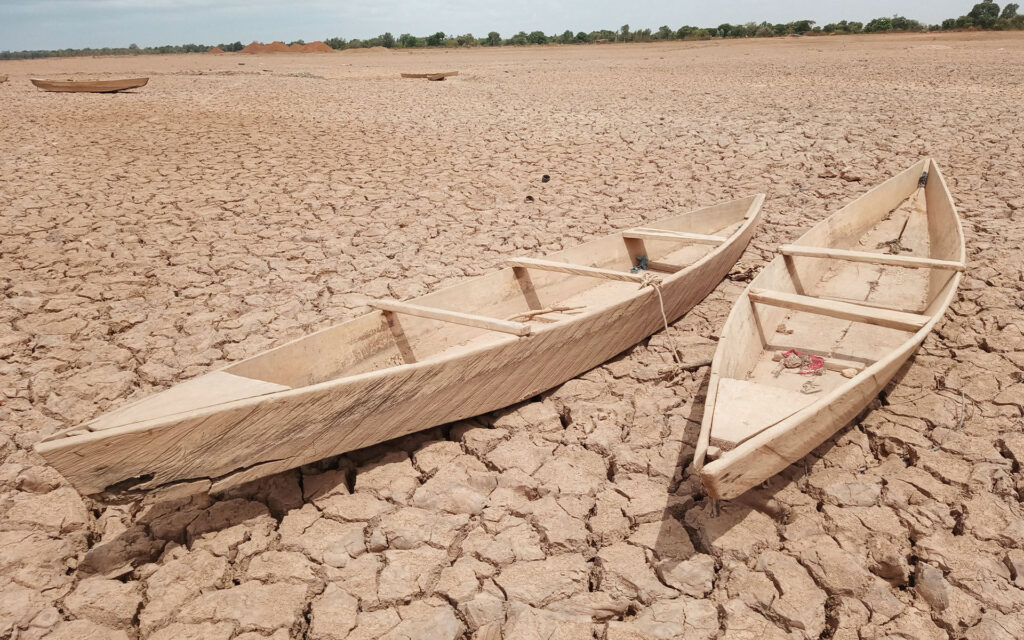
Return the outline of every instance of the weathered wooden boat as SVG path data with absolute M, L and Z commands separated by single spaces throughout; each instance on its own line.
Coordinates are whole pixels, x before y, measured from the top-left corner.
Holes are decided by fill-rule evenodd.
M 133 78 L 109 80 L 58 81 L 31 79 L 32 84 L 41 89 L 51 92 L 79 92 L 102 93 L 112 93 L 142 87 L 148 83 L 148 76 L 147 77 Z
M 412 79 L 443 80 L 448 77 L 452 77 L 460 75 L 458 71 L 451 71 L 447 72 L 417 73 L 401 73 L 401 78 Z
M 795 243 L 779 247 L 779 252 L 740 296 L 725 323 L 712 365 L 702 427 L 693 462 L 710 497 L 732 499 L 805 456 L 860 413 L 904 365 L 946 311 L 955 294 L 964 270 L 965 248 L 960 220 L 942 176 L 934 161 L 925 159 L 881 184 L 812 228 Z
M 246 481 L 427 428 L 505 407 L 541 393 L 603 362 L 663 327 L 662 304 L 669 321 L 678 318 L 713 290 L 742 254 L 760 218 L 763 194 L 691 212 L 618 233 L 538 259 L 508 259 L 506 268 L 408 302 L 377 301 L 374 311 L 181 384 L 39 442 L 36 450 L 83 494 L 103 494 L 108 499 L 163 487 L 174 493 L 222 490 Z M 647 272 L 631 272 L 638 263 L 648 268 Z M 653 276 L 660 284 L 646 287 Z

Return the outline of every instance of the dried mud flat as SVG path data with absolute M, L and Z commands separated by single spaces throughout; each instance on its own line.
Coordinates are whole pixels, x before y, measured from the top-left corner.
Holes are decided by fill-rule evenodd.
M 1024 489 L 1022 265 L 1024 37 L 988 36 L 813 38 L 774 41 L 343 55 L 178 56 L 0 62 L 11 80 L 0 88 L 0 565 L 0 638 L 406 639 L 505 638 L 962 638 L 996 640 L 1024 637 Z M 768 484 L 714 513 L 687 467 L 697 435 L 707 367 L 670 384 L 663 374 L 668 355 L 661 335 L 532 402 L 468 422 L 445 426 L 253 483 L 226 495 L 111 507 L 84 500 L 30 450 L 39 438 L 125 401 L 362 312 L 371 296 L 414 296 L 486 271 L 508 256 L 550 251 L 667 214 L 759 191 L 767 191 L 766 222 L 735 271 L 762 265 L 778 245 L 924 154 L 938 159 L 964 218 L 970 270 L 949 315 L 873 410 Z M 695 357 L 712 353 L 717 329 L 744 283 L 727 281 L 675 327 Z M 114 96 L 43 94 L 27 84 L 27 77 L 150 75 L 146 89 Z M 400 80 L 398 72 L 460 69 L 461 76 L 437 83 Z

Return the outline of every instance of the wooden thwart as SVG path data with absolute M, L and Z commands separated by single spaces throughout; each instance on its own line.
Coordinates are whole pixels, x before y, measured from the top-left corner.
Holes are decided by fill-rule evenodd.
M 929 316 L 882 309 L 788 293 L 751 288 L 748 293 L 750 301 L 798 311 L 802 311 L 889 328 L 915 332 L 923 327 L 930 320 Z
M 372 303 L 371 307 L 384 311 L 395 313 L 401 313 L 441 321 L 521 336 L 525 336 L 531 334 L 531 326 L 525 323 L 502 320 L 481 316 L 388 300 L 379 300 Z
M 649 270 L 670 273 L 675 273 L 682 270 L 683 267 L 666 262 L 654 261 L 648 261 L 647 265 Z
M 861 262 L 911 268 L 926 268 L 945 269 L 957 271 L 965 271 L 965 266 L 962 262 L 868 252 L 844 250 L 824 247 L 817 247 L 794 245 L 782 245 L 779 250 L 783 255 L 834 259 L 855 262 Z
M 633 239 L 688 242 L 700 244 L 718 245 L 724 242 L 729 238 L 722 236 L 701 234 L 649 228 L 638 228 L 622 232 L 623 237 Z
M 607 269 L 577 265 L 562 262 L 529 258 L 514 258 L 506 261 L 507 266 L 522 268 L 529 268 L 566 273 L 577 275 L 639 283 L 643 282 L 643 275 Z

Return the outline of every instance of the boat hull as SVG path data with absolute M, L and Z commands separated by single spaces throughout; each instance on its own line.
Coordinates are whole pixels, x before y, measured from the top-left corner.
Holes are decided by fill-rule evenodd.
M 864 371 L 848 386 L 840 389 L 818 403 L 784 421 L 728 452 L 728 456 L 708 463 L 701 468 L 700 477 L 708 496 L 718 499 L 733 499 L 782 471 L 795 461 L 800 460 L 860 414 L 909 360 L 935 325 L 934 321 L 918 332 L 892 359 Z M 957 286 L 961 276 L 956 274 Z
M 451 355 L 307 386 L 263 397 L 236 401 L 178 418 L 159 419 L 48 440 L 37 445 L 37 450 L 83 494 L 104 493 L 107 498 L 190 482 L 190 491 L 217 491 L 257 478 L 424 429 L 499 409 L 537 395 L 602 363 L 663 327 L 657 291 L 647 286 L 612 306 L 592 310 L 572 319 L 540 326 L 534 333 Z M 721 247 L 686 268 L 662 279 L 661 293 L 668 319 L 677 319 L 710 293 L 738 260 L 760 220 L 760 195 L 740 228 Z
M 771 336 L 787 323 L 781 322 L 788 309 L 777 315 L 759 315 L 753 311 L 751 292 L 773 290 L 794 294 L 797 287 L 814 287 L 811 279 L 801 280 L 799 266 L 790 255 L 779 255 L 761 271 L 737 300 L 723 328 L 711 371 L 701 432 L 695 452 L 694 466 L 710 498 L 732 500 L 798 461 L 858 416 L 906 364 L 950 307 L 963 276 L 960 271 L 930 269 L 922 287 L 935 293 L 925 297 L 927 321 L 895 342 L 879 357 L 871 357 L 870 364 L 808 404 L 794 406 L 789 415 L 724 451 L 717 452 L 718 458 L 706 462 L 718 424 L 727 432 L 735 421 L 735 397 L 721 398 L 722 380 L 743 380 L 744 371 L 753 379 L 752 355 L 770 348 Z M 940 170 L 931 160 L 924 160 L 872 190 L 809 231 L 791 247 L 818 248 L 848 241 L 864 221 L 879 213 L 892 212 L 891 203 L 907 184 L 928 185 L 924 192 L 935 216 L 935 245 L 945 263 L 962 269 L 966 254 L 960 222 Z M 763 384 L 747 387 L 760 395 L 737 400 L 761 408 L 773 405 L 772 393 L 783 395 L 784 389 Z M 867 355 L 886 341 L 876 341 L 879 334 L 862 333 L 864 352 L 846 354 L 846 359 Z M 875 264 L 884 264 L 892 257 L 883 255 Z M 834 380 L 841 374 L 822 371 Z M 789 346 L 806 351 L 798 341 Z M 913 298 L 910 291 L 903 292 L 907 301 Z
M 148 78 L 129 78 L 127 79 L 88 81 L 54 81 L 31 79 L 32 84 L 45 91 L 52 92 L 77 92 L 100 93 L 112 93 L 142 87 L 148 83 Z

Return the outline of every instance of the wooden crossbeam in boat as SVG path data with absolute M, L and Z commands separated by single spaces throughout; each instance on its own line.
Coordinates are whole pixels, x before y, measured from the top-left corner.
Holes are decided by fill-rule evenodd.
M 834 259 L 855 262 L 861 262 L 911 268 L 926 268 L 945 269 L 957 271 L 965 271 L 965 266 L 962 262 L 941 260 L 926 258 L 878 253 L 796 245 L 783 245 L 778 249 L 783 255 Z
M 889 328 L 915 332 L 920 329 L 930 320 L 929 316 L 876 308 L 788 293 L 752 288 L 747 293 L 750 301 L 798 311 L 802 311 Z
M 506 261 L 507 266 L 522 268 L 529 268 L 566 273 L 577 275 L 639 283 L 643 281 L 643 275 L 594 267 L 590 267 L 561 262 L 529 258 L 514 258 Z
M 675 273 L 682 270 L 684 267 L 666 262 L 654 261 L 648 261 L 647 265 L 649 270 L 654 271 L 658 271 L 668 273 Z
M 649 228 L 637 228 L 621 232 L 624 238 L 648 240 L 673 241 L 715 245 L 725 242 L 728 238 L 723 236 L 700 234 L 659 229 Z
M 531 326 L 525 323 L 496 319 L 483 316 L 469 314 L 390 300 L 379 300 L 371 303 L 371 307 L 384 311 L 395 313 L 399 313 L 478 328 L 521 336 L 525 336 L 531 333 Z

